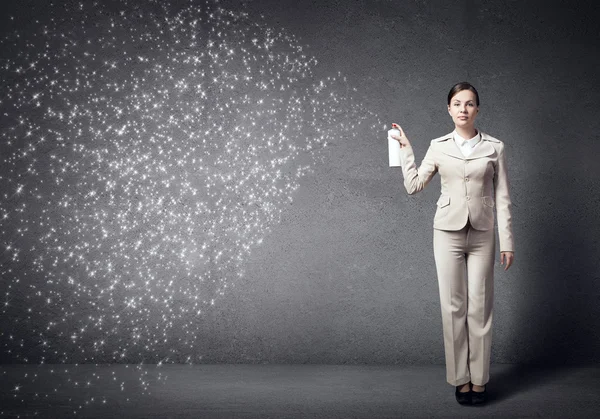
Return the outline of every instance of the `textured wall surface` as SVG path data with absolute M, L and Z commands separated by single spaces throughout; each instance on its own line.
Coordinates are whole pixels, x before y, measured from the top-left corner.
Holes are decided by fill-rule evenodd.
M 431 139 L 454 129 L 446 111 L 446 95 L 453 83 L 467 79 L 478 88 L 482 103 L 477 123 L 481 129 L 505 141 L 512 192 L 516 261 L 509 271 L 496 267 L 493 362 L 599 362 L 600 278 L 597 207 L 600 184 L 598 157 L 600 91 L 595 80 L 595 69 L 600 62 L 599 42 L 592 3 L 495 1 L 489 2 L 329 1 L 321 2 L 271 2 L 262 13 L 301 36 L 327 72 L 342 71 L 366 90 L 364 101 L 387 122 L 400 122 L 412 142 L 419 163 Z M 214 313 L 221 330 L 212 344 L 225 350 L 213 359 L 224 360 L 250 358 L 272 362 L 423 362 L 444 362 L 435 267 L 432 252 L 432 222 L 439 185 L 439 176 L 420 195 L 408 196 L 403 188 L 401 172 L 386 167 L 385 136 L 364 131 L 355 144 L 340 139 L 328 151 L 328 159 L 305 183 L 281 224 L 254 254 L 246 281 L 238 285 L 230 301 Z
M 445 107 L 447 92 L 454 83 L 466 80 L 477 86 L 481 101 L 477 127 L 505 142 L 511 189 L 516 256 L 514 266 L 505 273 L 498 263 L 495 272 L 495 302 L 492 362 L 571 363 L 599 362 L 600 345 L 600 281 L 598 204 L 600 194 L 599 135 L 597 67 L 600 61 L 597 15 L 591 2 L 493 1 L 284 1 L 268 0 L 240 2 L 221 0 L 223 7 L 246 11 L 252 20 L 262 15 L 267 25 L 294 33 L 304 52 L 318 61 L 312 77 L 316 80 L 343 74 L 362 105 L 386 124 L 397 122 L 405 129 L 420 164 L 430 140 L 454 129 Z M 341 119 L 346 128 L 323 149 L 311 172 L 300 178 L 299 185 L 259 245 L 254 246 L 243 262 L 244 275 L 230 284 L 225 293 L 193 320 L 195 333 L 194 362 L 283 363 L 444 363 L 438 290 L 432 247 L 432 221 L 440 184 L 437 175 L 423 193 L 407 196 L 399 169 L 388 167 L 385 127 L 358 126 L 350 135 L 345 134 L 354 121 Z M 2 335 L 2 361 L 23 361 L 13 353 L 37 349 L 10 344 L 7 332 Z M 27 300 L 11 310 L 11 319 L 3 318 L 4 329 L 15 317 L 29 318 Z M 77 351 L 67 342 L 55 350 L 77 360 Z M 9 280 L 10 258 L 5 252 L 2 261 L 4 284 Z M 51 322 L 56 313 L 38 311 L 39 325 Z M 10 281 L 19 276 L 19 264 L 11 272 Z

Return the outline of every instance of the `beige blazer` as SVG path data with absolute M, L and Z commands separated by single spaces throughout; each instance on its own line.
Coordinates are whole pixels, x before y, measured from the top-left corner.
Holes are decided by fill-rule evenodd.
M 441 194 L 438 200 L 433 227 L 440 230 L 459 230 L 464 227 L 468 219 L 476 230 L 488 230 L 494 228 L 494 206 L 497 214 L 500 251 L 514 251 L 511 216 L 511 202 L 503 142 L 481 131 L 482 140 L 474 147 L 471 155 L 465 158 L 454 141 L 451 133 L 432 140 L 421 165 L 417 170 L 412 147 L 401 147 L 401 156 L 404 185 L 409 194 L 414 194 L 422 190 L 430 181 L 437 171 L 441 174 Z

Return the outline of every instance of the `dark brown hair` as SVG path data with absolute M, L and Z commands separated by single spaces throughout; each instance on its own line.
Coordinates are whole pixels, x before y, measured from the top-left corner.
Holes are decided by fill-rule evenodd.
M 455 84 L 451 89 L 448 95 L 448 104 L 449 106 L 452 98 L 452 97 L 458 93 L 463 90 L 469 90 L 473 92 L 475 94 L 476 98 L 476 103 L 478 107 L 479 105 L 479 96 L 477 91 L 474 86 L 467 82 L 461 82 L 456 84 Z

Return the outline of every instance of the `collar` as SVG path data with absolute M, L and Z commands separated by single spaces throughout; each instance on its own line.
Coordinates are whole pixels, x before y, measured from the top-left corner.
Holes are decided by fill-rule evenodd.
M 463 155 L 458 146 L 453 140 L 453 131 L 443 136 L 431 140 L 431 145 L 436 144 L 436 147 L 443 153 L 453 157 L 465 160 L 471 160 L 491 155 L 496 152 L 495 147 L 491 145 L 494 143 L 501 143 L 501 141 L 479 130 L 481 137 L 481 144 L 476 147 L 471 154 L 467 158 Z
M 482 141 L 489 141 L 495 143 L 500 143 L 501 141 L 496 138 L 489 135 L 482 131 L 478 131 L 481 136 Z M 447 134 L 436 138 L 430 141 L 435 142 L 442 142 L 453 138 L 453 132 L 451 132 Z

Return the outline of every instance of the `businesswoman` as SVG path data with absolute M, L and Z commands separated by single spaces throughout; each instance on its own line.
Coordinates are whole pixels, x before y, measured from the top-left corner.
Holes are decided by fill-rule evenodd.
M 401 127 L 394 123 L 391 137 L 400 143 L 401 162 L 405 188 L 409 194 L 414 194 L 424 189 L 437 172 L 441 177 L 441 191 L 433 224 L 433 245 L 439 289 L 443 329 L 447 382 L 455 386 L 455 397 L 460 404 L 480 404 L 486 401 L 486 384 L 489 380 L 489 370 L 492 336 L 493 288 L 495 251 L 494 208 L 496 209 L 501 262 L 507 270 L 513 263 L 514 255 L 509 188 L 504 143 L 476 128 L 475 120 L 479 110 L 479 98 L 477 90 L 470 83 L 462 82 L 453 86 L 448 95 L 448 112 L 455 126 L 454 131 L 431 141 L 421 165 L 417 169 L 412 147 Z

